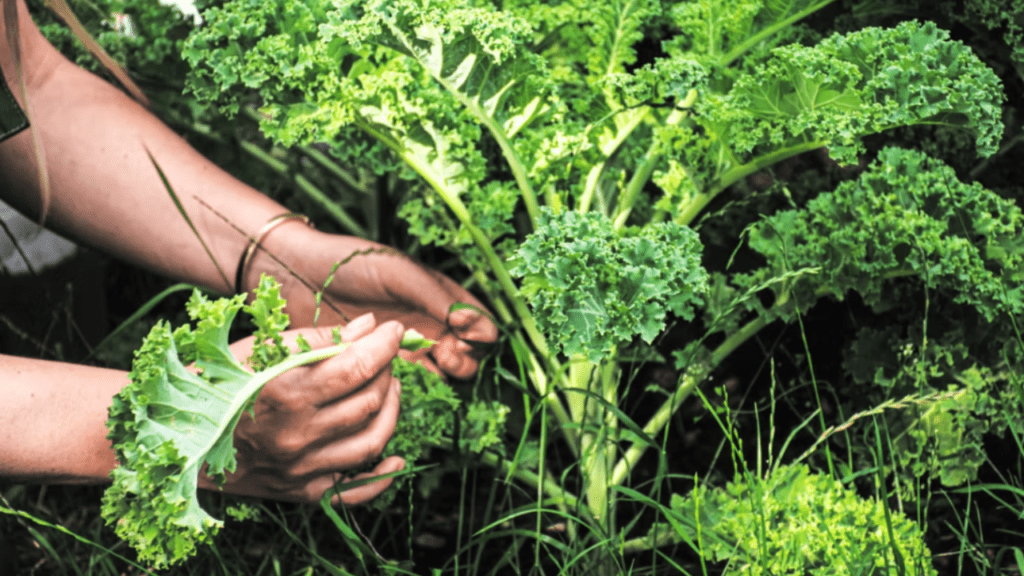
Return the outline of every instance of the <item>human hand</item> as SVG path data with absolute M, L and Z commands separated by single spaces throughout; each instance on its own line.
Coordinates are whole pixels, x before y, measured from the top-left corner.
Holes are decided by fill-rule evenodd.
M 255 403 L 255 418 L 243 415 L 235 431 L 236 471 L 228 475 L 223 490 L 231 493 L 283 500 L 314 502 L 342 480 L 342 471 L 359 467 L 379 457 L 393 432 L 399 411 L 400 383 L 391 376 L 391 361 L 399 350 L 399 343 L 405 328 L 397 322 L 377 323 L 373 315 L 365 315 L 355 319 L 341 330 L 342 341 L 353 344 L 339 355 L 317 363 L 293 369 L 272 380 L 263 388 Z M 383 479 L 334 495 L 332 503 L 358 504 L 374 498 L 390 485 L 392 479 Z M 301 333 L 314 349 L 334 345 L 329 327 L 288 330 L 282 334 L 296 352 L 295 337 Z M 357 480 L 397 471 L 404 467 L 404 459 L 392 456 L 380 462 L 372 472 L 358 474 L 347 480 Z M 231 350 L 240 360 L 249 356 L 254 339 L 250 337 L 231 344 Z M 209 488 L 212 484 L 202 475 L 201 481 Z
M 356 254 L 338 269 L 326 290 L 317 325 L 330 325 L 344 322 L 366 312 L 373 312 L 379 321 L 397 320 L 408 328 L 415 329 L 436 342 L 432 348 L 414 353 L 401 352 L 404 357 L 456 378 L 468 378 L 477 370 L 481 356 L 480 348 L 497 340 L 497 329 L 487 316 L 468 307 L 449 312 L 454 304 L 463 303 L 484 311 L 483 305 L 471 294 L 445 275 L 421 266 L 399 252 L 376 243 L 353 237 L 320 233 L 296 223 L 280 227 L 269 239 L 266 249 L 288 263 L 291 271 L 285 270 L 265 253 L 257 257 L 244 282 L 244 286 L 255 286 L 261 270 L 268 271 L 282 283 L 282 294 L 288 302 L 287 310 L 293 326 L 312 326 L 317 307 L 312 291 L 290 272 L 306 278 L 315 289 L 320 289 L 335 263 Z

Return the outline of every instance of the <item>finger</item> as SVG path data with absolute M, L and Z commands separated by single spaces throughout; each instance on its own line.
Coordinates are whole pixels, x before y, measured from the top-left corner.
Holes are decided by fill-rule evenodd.
M 354 319 L 341 329 L 340 333 L 343 342 L 352 342 L 357 340 L 370 333 L 376 326 L 376 320 L 373 313 L 366 313 Z
M 425 313 L 443 326 L 447 325 L 450 310 L 453 305 L 461 302 L 483 309 L 483 304 L 467 291 L 443 274 L 423 267 L 407 259 L 404 264 L 386 267 L 381 274 L 386 291 L 395 299 Z
M 322 326 L 288 330 L 282 333 L 283 337 L 293 342 L 295 337 L 300 333 L 313 349 L 317 349 L 335 345 L 334 335 L 336 326 L 320 325 Z M 342 342 L 350 343 L 370 334 L 377 325 L 375 316 L 370 312 L 354 319 L 346 325 L 340 328 L 340 334 Z M 292 344 L 293 353 L 298 351 L 297 345 Z
M 394 478 L 385 478 L 378 481 L 346 490 L 344 482 L 337 488 L 343 491 L 332 497 L 331 504 L 336 506 L 340 504 L 351 505 L 363 504 L 378 496 L 393 483 Z M 355 481 L 400 471 L 405 467 L 405 460 L 397 455 L 386 459 L 376 466 L 372 472 L 358 474 L 349 481 Z
M 385 371 L 372 382 L 355 393 L 340 401 L 322 408 L 314 415 L 311 426 L 316 432 L 321 444 L 325 445 L 357 434 L 368 427 L 384 408 L 394 387 L 400 386 L 397 380 Z
M 352 343 L 350 347 L 339 354 L 314 366 L 310 372 L 306 391 L 315 406 L 324 406 L 339 401 L 363 387 L 384 371 L 390 368 L 390 362 L 397 354 L 404 328 L 399 322 L 387 322 L 376 327 L 373 331 Z
M 497 340 L 497 328 L 488 316 L 477 310 L 469 308 L 461 308 L 450 312 L 447 319 L 447 324 L 461 339 L 471 342 L 491 343 Z
M 292 470 L 295 476 L 311 476 L 338 470 L 347 470 L 361 466 L 379 457 L 393 434 L 400 410 L 400 402 L 401 384 L 396 380 L 392 379 L 385 402 L 376 416 L 361 431 L 326 445 L 310 453 Z
M 431 371 L 443 377 L 446 375 L 436 364 L 429 355 L 430 349 L 422 349 L 414 352 L 403 349 L 399 351 L 399 356 L 405 360 L 414 363 L 419 364 Z
M 472 377 L 479 365 L 475 352 L 470 344 L 452 335 L 446 335 L 437 341 L 431 350 L 437 365 L 444 373 L 459 379 L 466 379 Z

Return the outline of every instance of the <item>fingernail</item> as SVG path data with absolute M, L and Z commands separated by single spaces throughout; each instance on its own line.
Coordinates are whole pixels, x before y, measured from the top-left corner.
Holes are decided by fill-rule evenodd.
M 395 325 L 395 331 L 397 335 L 400 339 L 404 336 L 405 330 L 404 326 L 400 323 L 396 322 Z

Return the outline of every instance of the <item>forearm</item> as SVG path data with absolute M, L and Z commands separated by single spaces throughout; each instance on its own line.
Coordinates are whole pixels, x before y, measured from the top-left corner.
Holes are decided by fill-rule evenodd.
M 106 436 L 105 420 L 112 397 L 127 383 L 127 374 L 121 371 L 32 359 L 0 355 L 0 397 L 4 398 L 0 421 L 0 477 L 22 482 L 66 483 L 99 483 L 107 481 L 109 473 L 115 464 L 115 457 Z
M 285 210 L 274 201 L 244 185 L 205 159 L 142 107 L 99 78 L 68 62 L 47 43 L 29 20 L 21 4 L 23 63 L 33 128 L 41 135 L 51 187 L 46 225 L 77 240 L 170 277 L 203 285 L 223 292 L 232 291 L 233 271 L 247 242 L 246 237 L 200 203 L 196 197 L 226 216 L 246 234 L 253 234 L 270 218 Z M 0 145 L 0 196 L 26 213 L 38 216 L 42 207 L 31 134 L 26 131 Z M 149 149 L 229 280 L 224 279 L 175 206 L 146 153 Z M 10 85 L 14 83 L 13 65 L 7 60 L 3 68 Z

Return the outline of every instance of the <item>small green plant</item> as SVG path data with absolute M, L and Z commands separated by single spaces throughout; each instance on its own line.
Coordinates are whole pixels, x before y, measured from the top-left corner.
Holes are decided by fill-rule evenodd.
M 910 576 L 936 575 L 919 526 L 904 515 L 893 512 L 887 521 L 886 503 L 880 500 L 865 499 L 827 475 L 812 473 L 805 464 L 777 467 L 764 478 L 739 476 L 722 488 L 699 488 L 690 496 L 673 495 L 671 509 L 682 519 L 700 518 L 704 523 L 699 546 L 705 559 L 726 563 L 725 573 L 747 576 L 764 575 L 824 575 L 861 576 L 898 573 Z M 688 526 L 682 534 L 693 542 L 697 539 L 696 530 Z

